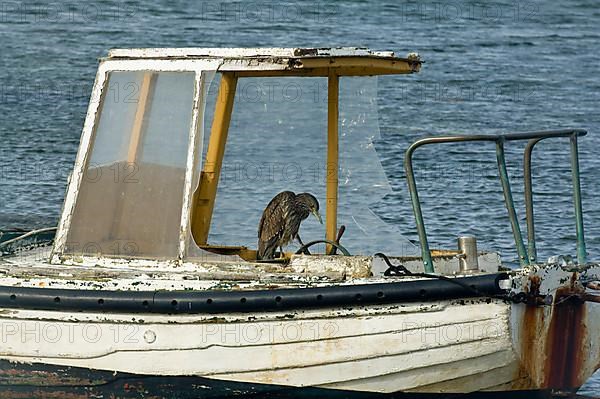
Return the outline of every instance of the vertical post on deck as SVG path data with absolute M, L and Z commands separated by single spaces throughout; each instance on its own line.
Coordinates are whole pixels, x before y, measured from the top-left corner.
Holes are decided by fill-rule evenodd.
M 578 264 L 583 265 L 587 264 L 587 259 L 584 231 L 583 217 L 580 180 L 577 133 L 575 132 L 570 136 L 571 154 L 571 161 L 572 177 L 573 191 L 574 207 L 576 220 L 577 250 Z
M 326 240 L 336 241 L 337 227 L 338 182 L 339 142 L 338 128 L 339 118 L 339 77 L 335 69 L 329 69 L 328 78 L 328 132 L 326 182 Z M 331 253 L 332 249 L 332 245 L 326 244 L 326 253 Z
M 192 235 L 197 244 L 204 246 L 207 242 L 214 205 L 217 189 L 233 107 L 237 83 L 237 74 L 225 71 L 222 75 L 216 103 L 210 137 L 203 169 L 201 173 L 199 186 L 194 195 L 192 214 Z
M 533 206 L 532 176 L 532 170 L 531 165 L 533 147 L 544 138 L 529 139 L 524 152 L 524 194 L 526 213 L 527 232 L 528 244 L 527 250 L 530 263 L 534 265 L 537 261 L 537 253 L 535 235 L 534 204 Z
M 526 248 L 525 247 L 522 236 L 512 194 L 506 163 L 504 149 L 504 137 L 499 137 L 496 141 L 496 149 L 497 161 L 499 172 L 505 203 L 510 221 L 516 247 L 518 252 L 519 262 L 521 266 L 526 266 L 530 264 Z
M 406 178 L 416 222 L 417 231 L 419 239 L 423 264 L 426 273 L 434 273 L 435 271 L 427 236 L 426 230 L 416 183 L 412 161 L 412 156 L 415 150 L 421 145 L 426 143 L 428 139 L 422 139 L 412 144 L 406 151 L 404 161 L 404 166 L 406 174 Z

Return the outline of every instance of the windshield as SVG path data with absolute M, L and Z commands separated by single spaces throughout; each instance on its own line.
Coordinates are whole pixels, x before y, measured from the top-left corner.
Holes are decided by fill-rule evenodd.
M 238 83 L 236 97 L 208 241 L 215 245 L 238 245 L 256 248 L 258 226 L 262 212 L 273 197 L 281 191 L 308 192 L 317 197 L 324 220 L 326 212 L 327 94 L 327 78 L 288 78 L 243 78 Z M 351 253 L 369 255 L 381 251 L 399 254 L 418 254 L 416 247 L 402 236 L 398 228 L 385 223 L 372 209 L 391 189 L 374 145 L 379 137 L 377 106 L 377 79 L 344 77 L 340 79 L 339 150 L 339 183 L 338 226 L 345 225 L 346 231 L 341 242 Z M 325 238 L 325 228 L 312 215 L 302 223 L 299 233 L 304 243 Z M 213 84 L 209 92 L 207 115 L 212 115 L 218 85 Z M 313 253 L 325 253 L 325 245 L 310 248 Z M 287 251 L 294 251 L 299 247 L 297 243 L 288 246 Z M 210 117 L 205 130 L 210 130 Z
M 202 135 L 205 96 L 207 108 L 206 128 L 210 130 L 219 84 L 218 79 L 211 85 L 212 74 L 203 77 L 201 101 L 194 164 L 188 164 L 191 127 L 194 116 L 195 72 L 113 71 L 108 73 L 102 96 L 99 112 L 63 253 L 106 256 L 177 259 L 180 255 L 191 259 L 208 259 L 205 245 L 199 247 L 189 236 L 189 213 L 186 190 L 196 188 L 209 137 Z M 326 220 L 327 140 L 327 78 L 291 78 L 244 78 L 239 80 L 208 240 L 209 246 L 243 246 L 253 249 L 257 248 L 258 225 L 263 211 L 271 199 L 281 191 L 308 192 L 317 198 L 322 216 Z M 384 222 L 373 209 L 392 191 L 374 146 L 379 136 L 376 95 L 377 91 L 376 78 L 345 78 L 340 79 L 339 136 L 339 180 L 338 227 L 345 226 L 346 230 L 341 242 L 353 255 L 369 255 L 381 251 L 398 254 L 417 254 L 416 247 L 403 237 L 397 227 Z M 325 227 L 310 215 L 302 224 L 299 233 L 304 243 L 325 238 Z M 312 247 L 312 253 L 325 253 L 325 245 Z M 191 181 L 186 184 L 186 168 L 192 168 Z M 285 250 L 294 252 L 299 245 L 292 243 Z
M 81 184 L 65 248 L 66 253 L 99 255 L 177 258 L 188 147 L 193 106 L 195 73 L 189 72 L 114 71 L 110 72 L 104 89 L 100 113 L 85 174 Z

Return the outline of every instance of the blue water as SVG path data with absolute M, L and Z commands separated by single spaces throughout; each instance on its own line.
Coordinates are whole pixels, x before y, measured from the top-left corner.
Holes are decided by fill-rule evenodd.
M 600 259 L 600 204 L 595 198 L 599 181 L 600 101 L 600 6 L 592 0 L 562 2 L 506 1 L 482 4 L 465 1 L 387 1 L 375 2 L 227 2 L 160 1 L 136 2 L 0 2 L 0 226 L 45 226 L 57 223 L 67 178 L 75 156 L 98 57 L 112 47 L 259 47 L 310 47 L 360 46 L 394 50 L 399 54 L 418 52 L 426 62 L 420 75 L 379 78 L 377 108 L 381 135 L 374 144 L 394 191 L 371 205 L 373 198 L 365 199 L 379 217 L 398 227 L 410 241 L 417 238 L 404 179 L 401 156 L 408 145 L 420 135 L 450 133 L 485 133 L 581 126 L 591 132 L 580 144 L 583 200 L 588 251 L 592 259 Z M 433 247 L 454 247 L 457 234 L 470 233 L 478 236 L 481 247 L 498 249 L 507 262 L 516 258 L 496 175 L 493 148 L 447 146 L 443 154 L 424 150 L 417 158 L 424 212 Z M 542 258 L 555 254 L 574 254 L 574 231 L 567 142 L 559 140 L 540 144 L 534 167 L 538 245 Z M 507 151 L 516 200 L 522 200 L 521 146 Z M 582 389 L 582 393 L 600 395 L 600 377 L 594 378 Z

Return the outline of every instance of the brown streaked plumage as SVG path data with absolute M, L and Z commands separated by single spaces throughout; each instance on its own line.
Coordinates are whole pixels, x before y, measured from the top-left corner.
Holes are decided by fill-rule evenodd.
M 307 218 L 311 213 L 315 215 L 322 224 L 319 212 L 319 205 L 318 201 L 312 194 L 306 193 L 302 193 L 297 195 L 290 191 L 283 191 L 275 196 L 267 206 L 263 213 L 259 224 L 258 233 L 258 259 L 274 259 L 275 250 L 279 247 L 282 254 L 282 247 L 296 239 L 303 245 L 298 233 L 301 222 Z

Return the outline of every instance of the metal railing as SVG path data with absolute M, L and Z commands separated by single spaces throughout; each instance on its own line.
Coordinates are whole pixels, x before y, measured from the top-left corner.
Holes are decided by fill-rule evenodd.
M 407 149 L 404 161 L 404 165 L 419 237 L 423 262 L 426 273 L 433 273 L 434 269 L 419 198 L 414 174 L 412 156 L 416 149 L 422 146 L 432 144 L 463 142 L 494 142 L 496 146 L 496 152 L 497 164 L 505 202 L 521 267 L 537 262 L 533 205 L 531 162 L 533 148 L 540 141 L 548 138 L 565 137 L 570 137 L 571 165 L 577 240 L 577 256 L 579 264 L 586 264 L 586 254 L 581 197 L 578 148 L 577 141 L 579 136 L 585 136 L 587 132 L 581 129 L 565 129 L 561 130 L 540 131 L 491 135 L 457 135 L 428 137 L 416 141 Z M 506 165 L 504 146 L 506 141 L 528 140 L 524 153 L 524 184 L 528 247 L 525 247 L 515 207 Z

